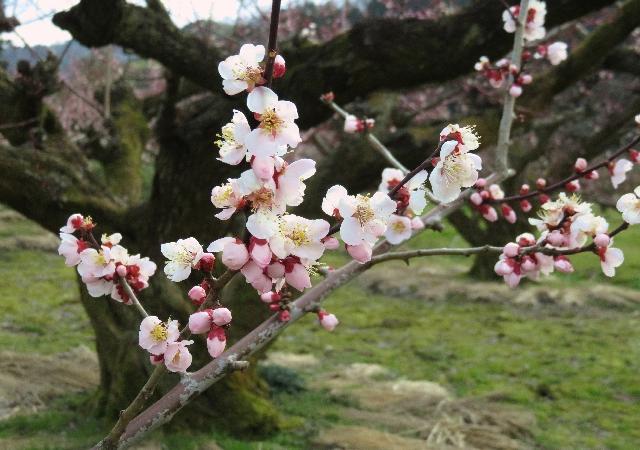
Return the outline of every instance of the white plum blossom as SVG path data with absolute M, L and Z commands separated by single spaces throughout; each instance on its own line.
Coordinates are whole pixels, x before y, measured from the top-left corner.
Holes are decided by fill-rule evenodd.
M 630 171 L 633 167 L 633 163 L 625 158 L 622 158 L 610 164 L 609 169 L 611 177 L 611 181 L 614 188 L 616 188 L 626 180 L 626 173 Z
M 621 265 L 624 261 L 624 254 L 620 249 L 609 246 L 599 248 L 599 254 L 601 265 L 602 270 L 605 275 L 609 277 L 615 276 L 615 269 Z M 611 240 L 610 246 L 613 242 Z
M 373 196 L 363 195 L 341 197 L 338 207 L 339 214 L 343 219 L 340 228 L 340 236 L 345 243 L 351 245 L 356 246 L 364 242 L 374 243 L 386 230 L 389 219 L 396 209 L 396 203 L 385 194 L 381 192 L 376 192 Z
M 177 372 L 184 373 L 192 363 L 192 356 L 186 346 L 193 344 L 193 340 L 184 340 L 182 341 L 175 341 L 168 344 L 164 354 L 164 359 L 165 367 L 171 372 Z
M 77 268 L 79 274 L 83 277 L 93 277 L 98 278 L 106 276 L 112 276 L 115 271 L 115 264 L 111 256 L 112 249 L 106 246 L 102 246 L 99 251 L 93 248 L 89 248 L 81 252 L 80 257 L 80 262 Z
M 303 202 L 306 185 L 302 182 L 314 175 L 316 171 L 316 162 L 310 159 L 301 159 L 288 164 L 278 158 L 276 161 L 278 168 L 276 175 L 277 193 L 278 198 L 287 206 L 298 206 Z
M 570 239 L 570 247 L 581 247 L 586 243 L 589 237 L 592 238 L 600 234 L 606 233 L 609 227 L 608 222 L 602 217 L 589 213 L 575 216 L 571 222 L 570 230 L 571 234 Z
M 247 150 L 244 142 L 246 137 L 251 130 L 245 115 L 241 111 L 234 110 L 232 121 L 223 126 L 219 138 L 215 143 L 219 148 L 219 160 L 224 163 L 231 165 L 238 165 L 246 156 Z
M 139 330 L 139 345 L 153 355 L 161 355 L 165 353 L 169 344 L 176 341 L 180 334 L 178 320 L 170 320 L 167 322 L 163 322 L 156 316 L 147 316 L 141 322 Z
M 544 26 L 546 13 L 546 4 L 544 1 L 534 0 L 530 0 L 525 22 L 524 38 L 527 40 L 532 41 L 544 38 L 546 31 Z M 516 30 L 516 22 L 513 17 L 518 18 L 520 13 L 520 7 L 516 5 L 511 7 L 503 12 L 502 17 L 504 24 L 504 30 L 510 33 L 514 33 Z
M 387 228 L 384 234 L 387 241 L 393 245 L 397 245 L 409 239 L 412 235 L 412 226 L 411 219 L 405 216 L 401 216 L 396 214 L 392 214 L 387 226 Z
M 454 140 L 458 142 L 463 152 L 473 151 L 479 148 L 480 144 L 480 137 L 475 131 L 475 126 L 465 126 L 461 127 L 457 124 L 448 124 L 440 133 L 440 141 L 447 141 Z
M 213 188 L 211 194 L 211 201 L 216 208 L 220 208 L 223 210 L 215 215 L 218 219 L 225 220 L 229 219 L 238 209 L 244 206 L 245 201 L 241 192 L 239 192 L 240 188 L 238 184 L 239 180 L 231 179 L 227 183 Z
M 161 245 L 161 252 L 167 259 L 164 271 L 170 281 L 179 282 L 188 278 L 192 269 L 196 268 L 198 263 L 203 255 L 203 248 L 195 238 L 191 237 L 186 239 L 180 239 L 176 242 L 165 243 Z
M 247 105 L 259 121 L 260 125 L 249 133 L 245 140 L 248 151 L 253 156 L 273 156 L 281 153 L 282 146 L 288 146 L 294 148 L 301 142 L 300 132 L 294 121 L 298 118 L 297 108 L 292 102 L 279 100 L 277 95 L 271 89 L 264 87 L 257 87 L 247 96 Z
M 229 95 L 234 95 L 245 90 L 252 91 L 255 85 L 263 82 L 262 71 L 259 63 L 263 61 L 265 54 L 265 49 L 263 45 L 243 44 L 240 49 L 239 54 L 229 56 L 223 61 L 219 63 L 218 68 L 219 73 L 223 79 L 223 90 Z
M 321 207 L 323 212 L 330 216 L 334 216 L 339 215 L 338 207 L 341 199 L 348 196 L 348 191 L 343 186 L 339 185 L 335 185 L 329 188 L 322 201 Z
M 634 193 L 627 193 L 620 197 L 616 204 L 616 208 L 622 215 L 624 221 L 631 225 L 638 224 L 640 223 L 640 186 L 635 188 Z
M 65 258 L 65 264 L 68 266 L 75 266 L 79 264 L 81 260 L 80 254 L 89 247 L 89 243 L 77 238 L 73 235 L 68 233 L 60 233 L 61 242 L 58 248 L 58 254 Z
M 557 65 L 559 64 L 568 58 L 568 52 L 567 50 L 568 46 L 566 43 L 558 41 L 548 46 L 547 51 L 547 57 L 552 65 Z
M 478 178 L 478 172 L 482 167 L 482 159 L 476 154 L 468 153 L 464 145 L 460 145 L 458 141 L 451 140 L 443 143 L 440 150 L 440 159 L 431 173 L 429 178 L 434 196 L 440 201 L 444 203 L 449 203 L 455 200 L 459 195 L 462 188 L 473 186 Z
M 419 172 L 406 183 L 402 187 L 397 193 L 395 197 L 396 200 L 402 200 L 403 194 L 408 194 L 408 206 L 415 215 L 420 215 L 426 206 L 426 194 L 424 184 L 428 177 L 428 173 L 425 169 Z M 401 182 L 404 177 L 402 170 L 392 168 L 385 168 L 382 173 L 382 180 L 377 191 L 387 193 Z
M 307 261 L 317 261 L 324 253 L 325 247 L 321 241 L 327 234 L 329 230 L 329 223 L 323 219 L 311 220 L 298 216 L 286 214 L 281 218 L 278 231 L 269 239 L 269 245 L 272 251 L 278 258 L 283 259 L 290 255 L 296 256 Z

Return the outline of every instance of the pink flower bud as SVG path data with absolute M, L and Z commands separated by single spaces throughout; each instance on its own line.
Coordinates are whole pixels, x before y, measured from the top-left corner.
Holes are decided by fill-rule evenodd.
M 513 242 L 509 242 L 511 243 L 506 244 L 503 249 L 503 254 L 508 257 L 512 258 L 516 257 L 519 253 L 519 249 L 520 249 L 519 245 Z
M 273 78 L 279 78 L 285 75 L 286 69 L 285 59 L 280 55 L 276 55 L 276 56 L 274 60 L 273 73 Z
M 334 237 L 330 236 L 323 239 L 322 238 L 322 242 L 326 250 L 334 250 L 338 248 L 340 244 L 339 245 L 339 240 Z
M 594 170 L 587 173 L 586 174 L 584 178 L 588 180 L 595 180 L 599 179 L 599 175 L 598 171 Z
M 565 257 L 561 255 L 561 256 L 556 257 L 554 261 L 554 266 L 557 271 L 564 273 L 571 273 L 575 270 L 574 269 L 570 261 Z
M 532 76 L 529 74 L 523 74 L 520 78 L 521 83 L 525 85 L 531 84 L 533 80 Z
M 497 275 L 501 276 L 505 276 L 511 274 L 513 271 L 513 266 L 506 261 L 508 260 L 499 260 L 494 267 L 494 270 Z
M 546 187 L 547 183 L 545 179 L 543 178 L 538 178 L 536 181 L 536 186 L 538 190 L 544 189 Z
M 520 189 L 519 193 L 520 195 L 524 195 L 528 194 L 530 190 L 530 186 L 527 184 L 523 184 Z
M 150 358 L 150 363 L 153 365 L 159 365 L 163 363 L 164 359 L 164 355 L 150 355 L 149 360 Z
M 477 206 L 481 205 L 483 202 L 482 196 L 477 192 L 474 192 L 469 198 L 471 202 L 471 203 Z
M 211 320 L 210 309 L 202 311 L 196 312 L 190 315 L 188 323 L 189 329 L 192 333 L 196 334 L 200 334 L 209 332 L 211 328 Z
M 554 231 L 550 233 L 549 234 L 546 238 L 547 243 L 555 247 L 560 247 L 564 246 L 565 242 L 565 238 L 561 232 L 557 231 Z
M 587 168 L 588 164 L 585 158 L 577 158 L 577 159 L 574 166 L 576 171 L 576 172 L 580 173 L 584 171 Z
M 516 222 L 517 218 L 515 211 L 510 206 L 506 204 L 502 204 L 501 207 L 501 212 L 506 221 L 512 224 Z
M 355 246 L 347 245 L 346 246 L 347 251 L 351 257 L 355 260 L 360 263 L 365 263 L 371 260 L 372 254 L 372 248 L 370 244 L 366 243 L 363 243 Z
M 193 301 L 199 304 L 201 304 L 205 299 L 207 294 L 206 293 L 205 289 L 198 285 L 191 288 L 188 293 L 189 298 Z
M 580 180 L 574 180 L 565 184 L 565 189 L 569 192 L 575 192 L 579 191 L 581 187 L 579 181 Z
M 222 260 L 223 264 L 232 270 L 239 270 L 246 264 L 249 259 L 249 253 L 244 243 L 236 241 L 226 244 L 223 249 Z
M 516 84 L 514 84 L 510 87 L 509 92 L 509 93 L 512 97 L 516 98 L 522 95 L 523 90 L 521 86 Z
M 325 330 L 329 331 L 333 331 L 339 323 L 339 321 L 334 314 L 329 314 L 324 311 L 320 311 L 318 314 L 319 321 L 321 325 Z
M 532 208 L 532 204 L 527 200 L 525 199 L 520 201 L 520 206 L 521 210 L 525 213 L 528 213 Z
M 123 278 L 126 277 L 127 273 L 127 267 L 121 264 L 116 267 L 116 271 L 119 276 Z
M 411 219 L 411 226 L 412 230 L 420 230 L 425 228 L 425 227 L 424 223 L 420 217 L 415 217 Z
M 283 310 L 285 311 L 281 311 L 278 316 L 279 320 L 283 322 L 287 322 L 290 320 L 291 316 L 289 311 L 287 310 Z
M 270 278 L 277 279 L 281 278 L 285 276 L 285 267 L 282 263 L 276 262 L 274 262 L 267 267 L 267 274 Z
M 262 180 L 268 180 L 272 178 L 274 174 L 274 159 L 269 156 L 256 156 L 251 159 L 251 166 L 255 176 Z
M 525 257 L 522 262 L 521 265 L 522 270 L 526 272 L 530 272 L 535 270 L 537 266 L 536 262 L 530 257 Z
M 475 187 L 480 188 L 480 189 L 485 187 L 487 183 L 487 181 L 486 179 L 481 177 L 476 180 Z
M 482 205 L 481 210 L 482 215 L 486 220 L 490 222 L 494 222 L 498 220 L 498 215 L 496 211 L 493 207 L 490 206 L 485 204 L 486 205 Z
M 259 267 L 264 269 L 271 261 L 272 257 L 272 253 L 270 248 L 266 240 L 262 240 L 258 239 L 252 237 L 249 247 L 249 251 L 252 259 Z
M 209 333 L 207 340 L 207 348 L 210 355 L 214 358 L 220 356 L 223 352 L 226 346 L 226 336 L 223 329 L 217 327 L 213 327 Z
M 281 300 L 281 296 L 279 293 L 273 292 L 268 292 L 260 295 L 260 297 L 263 302 L 267 303 L 278 302 Z
M 611 240 L 609 236 L 608 235 L 604 233 L 599 233 L 601 234 L 596 235 L 594 239 L 594 242 L 597 247 L 605 248 L 609 246 Z
M 230 323 L 232 319 L 231 311 L 225 307 L 221 307 L 213 310 L 212 315 L 211 313 L 211 318 L 214 324 L 218 326 L 222 326 L 226 325 Z
M 630 149 L 629 152 L 629 156 L 632 162 L 637 164 L 640 163 L 640 153 L 639 151 L 634 149 Z
M 198 263 L 198 268 L 203 271 L 206 272 L 212 272 L 214 267 L 215 260 L 215 256 L 211 253 L 203 253 L 202 257 L 201 258 Z
M 512 273 L 505 275 L 503 278 L 505 282 L 510 288 L 514 288 L 519 285 L 522 275 L 512 272 Z

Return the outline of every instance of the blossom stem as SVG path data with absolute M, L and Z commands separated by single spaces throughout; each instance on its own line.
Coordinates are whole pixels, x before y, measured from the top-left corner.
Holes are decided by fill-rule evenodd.
M 133 304 L 143 317 L 148 317 L 149 315 L 144 308 L 138 299 L 133 290 L 126 280 L 125 278 L 118 276 L 118 281 L 121 286 L 125 290 L 126 294 L 131 300 Z
M 640 142 L 640 135 L 638 135 L 630 142 L 614 152 L 609 157 L 602 161 L 594 164 L 588 167 L 584 170 L 578 173 L 572 174 L 564 179 L 540 189 L 528 192 L 527 194 L 508 196 L 498 200 L 492 199 L 487 200 L 486 203 L 500 203 L 516 201 L 532 198 L 544 193 L 545 194 L 550 193 L 565 186 L 567 183 L 584 177 L 591 172 L 607 166 L 612 162 L 627 152 L 633 147 Z
M 513 125 L 516 98 L 509 93 L 509 86 L 507 86 L 507 91 L 505 92 L 503 108 L 498 134 L 498 142 L 496 146 L 495 153 L 496 169 L 499 174 L 508 174 L 508 152 L 510 144 L 512 123 Z M 516 68 L 516 72 L 520 72 L 521 61 L 524 42 L 524 36 L 525 26 L 519 25 L 516 28 L 512 53 L 511 62 Z M 528 12 L 529 0 L 521 0 L 518 20 L 516 22 L 517 24 L 525 24 Z M 513 82 L 515 76 L 511 75 L 509 80 Z
M 392 152 L 372 133 L 368 132 L 364 134 L 367 140 L 377 152 L 381 154 L 391 165 L 400 170 L 405 174 L 409 173 L 409 169 L 396 159 Z M 332 101 L 324 101 L 327 105 L 345 119 L 349 116 L 348 112 Z
M 270 28 L 267 49 L 267 59 L 264 74 L 267 86 L 271 88 L 273 77 L 273 73 L 275 57 L 277 56 L 277 39 L 279 22 L 279 18 L 281 6 L 281 0 L 273 0 L 272 5 L 270 23 Z

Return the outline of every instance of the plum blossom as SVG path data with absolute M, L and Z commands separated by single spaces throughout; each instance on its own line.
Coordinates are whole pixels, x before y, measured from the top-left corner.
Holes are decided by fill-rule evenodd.
M 330 314 L 323 310 L 318 312 L 318 319 L 320 324 L 325 330 L 329 331 L 333 331 L 338 324 L 339 324 L 339 320 L 337 318 L 334 314 Z
M 60 244 L 58 248 L 58 254 L 65 258 L 65 264 L 70 267 L 78 265 L 81 260 L 80 254 L 90 246 L 86 241 L 77 238 L 73 235 L 68 233 L 60 233 Z
M 338 211 L 343 220 L 340 227 L 340 235 L 343 241 L 349 245 L 358 245 L 364 242 L 374 243 L 386 230 L 387 224 L 391 215 L 396 211 L 396 203 L 385 194 L 381 192 L 377 192 L 372 196 L 365 195 L 347 196 L 341 198 L 338 205 Z
M 186 346 L 193 344 L 193 340 L 184 340 L 182 341 L 177 341 L 169 343 L 164 353 L 164 359 L 165 367 L 171 372 L 177 372 L 184 373 L 192 363 L 192 356 Z
M 409 239 L 412 235 L 412 225 L 411 221 L 408 217 L 392 214 L 389 221 L 384 235 L 387 241 L 393 245 L 397 245 Z
M 524 38 L 527 40 L 532 41 L 544 38 L 546 31 L 544 26 L 546 13 L 546 3 L 538 0 L 530 0 L 525 22 Z M 502 17 L 504 24 L 504 30 L 509 33 L 514 33 L 516 30 L 516 22 L 513 17 L 518 18 L 520 13 L 520 7 L 517 5 L 511 7 L 503 12 Z
M 161 355 L 165 353 L 169 344 L 176 341 L 179 336 L 178 320 L 170 320 L 166 322 L 162 322 L 157 316 L 147 316 L 141 322 L 139 330 L 139 345 L 153 355 Z
M 558 41 L 548 46 L 546 55 L 552 65 L 557 65 L 568 58 L 568 54 L 567 50 L 568 46 L 566 43 Z
M 89 231 L 95 227 L 95 225 L 91 217 L 85 217 L 82 215 L 77 213 L 71 215 L 68 219 L 66 225 L 60 228 L 60 232 L 70 234 L 78 230 L 84 230 Z
M 608 222 L 602 217 L 588 213 L 575 216 L 571 219 L 570 232 L 570 237 L 569 246 L 573 248 L 583 246 L 590 236 L 592 238 L 599 234 L 606 233 L 609 226 Z
M 213 188 L 211 194 L 211 201 L 216 208 L 220 208 L 223 210 L 215 215 L 218 219 L 225 220 L 229 219 L 236 211 L 244 206 L 246 202 L 239 190 L 238 180 L 232 179 L 225 184 Z
M 449 203 L 455 200 L 459 195 L 462 188 L 473 186 L 478 178 L 478 172 L 482 167 L 482 162 L 479 156 L 468 152 L 466 145 L 460 145 L 458 141 L 454 140 L 450 140 L 443 143 L 440 152 L 440 159 L 429 176 L 429 180 L 431 184 L 434 196 L 440 201 L 444 203 Z
M 620 197 L 616 204 L 616 208 L 622 215 L 623 220 L 631 225 L 638 224 L 640 223 L 640 186 L 635 188 L 633 193 L 627 193 Z
M 161 252 L 167 259 L 164 271 L 170 281 L 179 282 L 188 278 L 192 269 L 198 268 L 198 264 L 203 255 L 203 248 L 195 238 L 191 237 L 186 239 L 180 239 L 176 242 L 165 243 L 161 245 Z
M 622 158 L 610 164 L 609 169 L 612 184 L 615 189 L 626 180 L 626 173 L 630 171 L 633 167 L 633 163 L 625 158 Z
M 339 185 L 335 185 L 329 188 L 322 201 L 321 207 L 323 212 L 328 215 L 339 218 L 339 211 L 338 209 L 341 199 L 348 196 L 348 191 L 343 186 Z
M 299 130 L 294 121 L 298 118 L 297 108 L 292 102 L 279 100 L 277 95 L 271 89 L 264 87 L 257 87 L 247 96 L 247 105 L 260 122 L 259 126 L 250 132 L 246 138 L 245 143 L 250 154 L 256 156 L 273 156 L 279 154 L 283 146 L 296 147 L 301 141 Z
M 259 63 L 263 61 L 265 54 L 265 48 L 261 45 L 243 44 L 240 49 L 239 54 L 229 56 L 223 61 L 219 63 L 218 68 L 219 73 L 223 79 L 223 90 L 229 95 L 234 95 L 245 90 L 252 91 L 256 84 L 260 84 L 265 81 L 262 76 L 262 69 Z
M 420 215 L 426 206 L 426 193 L 424 184 L 428 177 L 428 173 L 424 170 L 421 170 L 398 190 L 394 198 L 398 201 L 398 206 L 404 208 L 408 207 L 414 215 Z M 401 182 L 404 177 L 402 170 L 392 168 L 385 168 L 382 173 L 382 180 L 377 191 L 387 193 Z
M 480 136 L 476 133 L 474 125 L 461 127 L 457 124 L 448 124 L 440 133 L 440 142 L 453 140 L 458 142 L 462 151 L 465 152 L 472 151 L 478 149 L 480 145 Z
M 624 261 L 624 254 L 620 249 L 609 246 L 607 247 L 602 247 L 598 248 L 598 254 L 600 258 L 601 266 L 603 272 L 607 277 L 611 277 L 615 276 L 615 269 L 620 266 L 621 266 Z M 613 244 L 612 240 L 610 244 Z
M 219 148 L 219 160 L 224 163 L 231 165 L 237 165 L 245 158 L 247 152 L 244 140 L 251 130 L 245 115 L 241 111 L 234 110 L 232 121 L 223 126 L 221 132 L 218 136 L 219 138 L 215 143 Z
M 325 247 L 321 241 L 327 234 L 329 230 L 329 223 L 323 219 L 311 220 L 298 216 L 286 214 L 281 218 L 278 231 L 269 239 L 269 245 L 274 255 L 281 259 L 283 259 L 290 255 L 296 256 L 307 261 L 316 261 L 324 254 Z
M 303 181 L 314 175 L 316 171 L 316 162 L 310 159 L 300 159 L 289 164 L 278 158 L 276 162 L 277 171 L 275 175 L 275 181 L 277 185 L 277 198 L 287 206 L 297 206 L 302 203 L 306 187 Z

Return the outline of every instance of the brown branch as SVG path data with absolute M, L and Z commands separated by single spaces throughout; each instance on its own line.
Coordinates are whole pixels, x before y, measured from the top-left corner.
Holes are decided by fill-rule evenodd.
M 603 161 L 591 165 L 581 172 L 572 174 L 564 179 L 540 189 L 528 192 L 527 194 L 508 196 L 501 199 L 491 199 L 484 202 L 493 204 L 500 203 L 518 201 L 535 197 L 541 194 L 547 194 L 564 187 L 567 183 L 584 177 L 591 172 L 607 166 L 613 161 L 621 156 L 637 144 L 640 143 L 640 135 L 639 135 L 633 139 L 633 140 L 616 151 Z
M 267 49 L 267 59 L 264 74 L 267 86 L 271 87 L 272 83 L 275 57 L 277 56 L 277 41 L 279 22 L 279 18 L 281 6 L 281 0 L 273 0 L 272 5 L 270 23 L 270 28 Z

